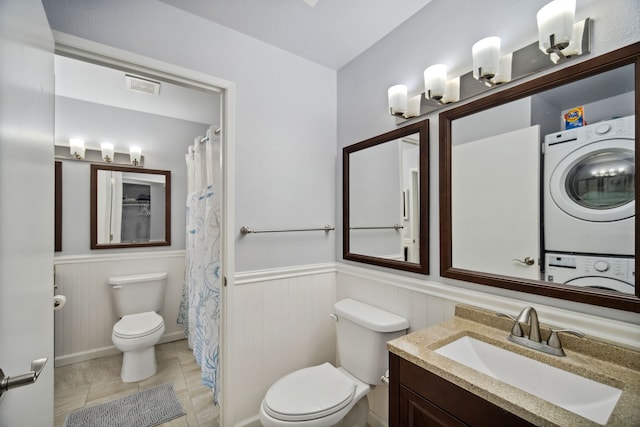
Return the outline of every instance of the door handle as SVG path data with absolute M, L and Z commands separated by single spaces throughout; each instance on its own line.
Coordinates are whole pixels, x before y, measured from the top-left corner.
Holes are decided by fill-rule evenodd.
M 533 265 L 535 262 L 535 260 L 531 257 L 527 257 L 523 259 L 525 260 L 515 259 L 511 260 L 513 261 L 517 261 L 518 262 L 526 265 L 529 266 Z
M 46 357 L 41 359 L 36 359 L 31 362 L 31 372 L 13 377 L 5 376 L 1 368 L 0 371 L 0 397 L 6 391 L 12 388 L 16 388 L 22 386 L 32 384 L 38 379 L 48 359 Z

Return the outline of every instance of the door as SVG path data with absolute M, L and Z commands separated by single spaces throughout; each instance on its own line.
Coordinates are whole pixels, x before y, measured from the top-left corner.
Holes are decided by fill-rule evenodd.
M 454 146 L 452 159 L 452 231 L 453 267 L 531 279 L 539 279 L 539 268 L 536 262 L 540 249 L 540 235 L 539 231 L 540 217 L 540 146 L 539 125 L 526 128 Z
M 32 359 L 48 358 L 39 379 L 33 384 L 6 391 L 0 398 L 0 426 L 21 426 L 48 427 L 53 425 L 53 309 L 54 179 L 53 126 L 54 111 L 53 52 L 54 42 L 42 4 L 39 0 L 0 0 L 0 367 L 6 376 L 16 376 L 30 372 Z

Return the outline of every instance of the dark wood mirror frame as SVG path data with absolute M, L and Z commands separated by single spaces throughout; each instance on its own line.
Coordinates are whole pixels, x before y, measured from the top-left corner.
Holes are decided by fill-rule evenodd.
M 130 167 L 113 165 L 91 164 L 90 183 L 91 192 L 90 199 L 90 215 L 91 219 L 90 224 L 91 229 L 90 234 L 90 239 L 91 249 L 133 248 L 138 247 L 169 246 L 171 243 L 171 172 L 165 170 L 145 169 L 137 167 Z M 165 225 L 164 229 L 165 235 L 165 239 L 161 241 L 157 241 L 134 243 L 98 244 L 98 235 L 97 231 L 98 217 L 97 207 L 98 181 L 98 170 L 115 171 L 137 173 L 163 175 L 165 178 L 165 201 L 164 205 L 165 211 Z
M 343 148 L 343 259 L 391 268 L 424 274 L 428 274 L 428 237 L 429 213 L 428 196 L 429 192 L 428 149 L 428 120 L 422 120 L 383 134 Z M 387 142 L 396 140 L 416 133 L 419 134 L 419 159 L 418 163 L 420 192 L 419 197 L 420 220 L 419 231 L 419 263 L 413 263 L 355 253 L 350 252 L 350 204 L 349 189 L 350 185 L 349 174 L 350 170 L 349 163 L 349 154 Z
M 440 262 L 441 276 L 474 283 L 606 307 L 635 312 L 640 312 L 640 285 L 636 274 L 636 295 L 600 292 L 590 288 L 578 288 L 540 281 L 523 279 L 455 268 L 452 264 L 452 183 L 451 179 L 452 151 L 452 121 L 472 114 L 578 80 L 626 65 L 635 64 L 635 131 L 637 148 L 639 125 L 638 106 L 640 102 L 640 42 L 628 46 L 560 70 L 441 113 L 439 117 L 440 146 Z M 640 237 L 639 228 L 636 221 L 635 233 L 636 273 L 640 269 L 640 259 L 637 255 L 640 248 Z M 636 173 L 635 182 L 637 200 L 640 176 Z M 640 205 L 636 202 L 634 210 L 637 219 Z M 634 160 L 637 166 L 639 155 L 637 149 Z
M 54 236 L 54 251 L 57 252 L 62 251 L 62 161 L 54 161 L 54 193 L 55 197 L 54 202 L 54 227 L 55 231 Z

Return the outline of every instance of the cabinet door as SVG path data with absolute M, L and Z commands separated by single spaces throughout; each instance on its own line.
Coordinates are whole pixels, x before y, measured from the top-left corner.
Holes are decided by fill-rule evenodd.
M 467 426 L 448 412 L 444 411 L 432 403 L 407 389 L 401 386 L 399 399 L 400 407 L 399 415 L 400 421 L 400 425 L 408 427 L 450 427 Z

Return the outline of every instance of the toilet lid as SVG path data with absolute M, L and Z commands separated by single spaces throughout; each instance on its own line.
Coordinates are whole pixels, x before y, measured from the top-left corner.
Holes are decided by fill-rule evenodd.
M 163 326 L 163 318 L 155 312 L 147 312 L 123 316 L 122 319 L 115 324 L 113 330 L 113 334 L 122 338 L 134 338 L 149 335 L 155 332 Z
M 356 386 L 353 380 L 349 378 L 329 363 L 299 370 L 289 374 L 279 380 L 269 389 L 264 400 L 264 410 L 271 416 L 282 421 L 300 421 L 321 418 L 333 414 L 348 405 L 354 398 Z

